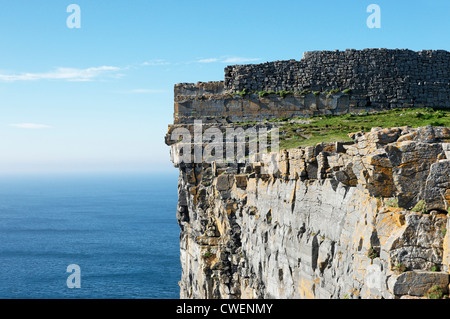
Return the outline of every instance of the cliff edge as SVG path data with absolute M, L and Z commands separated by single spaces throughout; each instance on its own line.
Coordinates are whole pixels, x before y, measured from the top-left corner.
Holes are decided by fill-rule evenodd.
M 284 72 L 279 71 L 280 63 L 226 67 L 226 81 L 176 85 L 174 124 L 169 126 L 166 143 L 171 146 L 171 158 L 179 171 L 177 219 L 180 227 L 180 257 L 182 269 L 180 284 L 180 298 L 428 298 L 448 294 L 450 253 L 447 215 L 450 205 L 450 111 L 439 114 L 441 122 L 415 128 L 406 124 L 398 127 L 379 127 L 348 133 L 349 140 L 316 143 L 310 146 L 277 149 L 278 118 L 295 119 L 301 125 L 308 117 L 381 111 L 395 107 L 424 107 L 426 102 L 437 103 L 446 110 L 450 105 L 450 79 L 441 76 L 449 72 L 449 52 L 441 51 L 377 50 L 355 50 L 310 53 L 301 61 L 283 61 Z M 227 130 L 246 120 L 243 145 L 235 145 L 236 141 Z M 403 81 L 393 76 L 391 85 L 383 90 L 384 76 L 404 74 Z M 378 73 L 367 75 L 383 59 L 392 61 Z M 392 97 L 392 85 L 409 89 Z M 417 92 L 412 89 L 423 84 L 420 76 L 424 76 L 425 89 Z M 360 75 L 355 75 L 354 70 L 369 63 Z M 265 132 L 264 138 L 255 130 L 249 130 L 252 126 Z M 330 77 L 323 78 L 322 71 L 329 69 Z M 405 56 L 414 56 L 410 63 L 404 61 Z M 252 136 L 256 141 L 256 152 L 252 147 Z M 242 146 L 243 153 L 240 158 L 236 152 Z M 416 72 L 417 68 L 428 72 L 421 75 Z M 311 68 L 308 61 L 316 61 Z M 397 98 L 404 93 L 405 99 Z

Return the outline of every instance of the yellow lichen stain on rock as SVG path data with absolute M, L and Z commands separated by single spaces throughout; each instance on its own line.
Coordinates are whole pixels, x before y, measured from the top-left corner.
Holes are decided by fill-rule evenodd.
M 378 214 L 376 224 L 377 233 L 381 246 L 386 245 L 391 236 L 396 236 L 401 230 L 405 228 L 405 218 L 403 214 L 401 214 L 399 208 L 386 208 L 382 213 Z
M 197 186 L 194 186 L 189 188 L 189 193 L 192 195 L 196 195 L 197 193 Z
M 413 133 L 410 133 L 403 135 L 398 138 L 397 142 L 412 141 L 413 141 L 417 134 L 416 132 L 411 132 Z
M 196 184 L 197 180 L 196 181 L 196 176 L 194 170 L 190 170 L 192 171 L 188 174 L 187 175 L 188 180 L 187 178 L 187 180 L 189 184 Z
M 208 269 L 214 268 L 217 263 L 219 262 L 219 258 L 217 258 L 216 254 L 212 254 L 210 255 L 203 255 L 202 258 L 205 264 L 205 269 L 210 268 Z
M 312 282 L 303 277 L 299 280 L 299 284 L 297 287 L 299 294 L 302 299 L 315 299 L 315 293 L 314 295 L 315 286 L 314 282 Z
M 227 203 L 225 208 L 228 216 L 232 215 L 231 214 L 236 212 L 237 208 L 237 204 L 235 203 Z
M 447 267 L 449 274 L 450 272 L 450 233 L 449 229 L 450 225 L 450 219 L 448 219 L 447 222 L 445 230 L 445 235 L 443 241 L 443 259 L 442 263 Z
M 394 218 L 397 224 L 397 226 L 401 227 L 401 226 L 405 225 L 405 215 L 400 213 L 401 212 L 393 212 Z
M 227 227 L 223 225 L 223 221 L 221 220 L 216 216 L 214 216 L 215 224 L 219 233 L 219 234 L 223 234 L 227 233 L 225 231 L 225 227 Z
M 241 298 L 244 299 L 254 299 L 257 297 L 256 294 L 255 290 L 249 285 L 249 280 L 246 278 L 245 278 L 241 280 Z
M 382 229 L 386 228 L 386 225 L 388 225 L 392 223 L 394 223 L 396 227 L 402 227 L 405 223 L 405 216 L 403 212 L 403 209 L 396 207 L 384 207 L 383 211 L 379 214 L 379 216 L 377 224 L 377 228 L 379 227 Z M 389 225 L 392 227 L 387 227 L 388 228 L 392 231 L 393 228 L 395 228 L 394 225 Z
M 290 199 L 289 203 L 291 204 L 295 202 L 296 194 L 297 186 L 297 182 L 295 182 L 295 187 L 293 187 L 290 197 Z
M 249 178 L 247 184 L 247 193 L 256 193 L 257 187 L 257 179 L 255 178 Z
M 247 175 L 242 174 L 240 175 L 236 175 L 234 176 L 235 180 L 235 183 L 236 187 L 243 189 L 245 189 L 247 186 L 247 179 L 248 181 Z
M 447 210 L 449 210 L 450 208 L 450 189 L 447 189 L 444 194 L 445 205 Z

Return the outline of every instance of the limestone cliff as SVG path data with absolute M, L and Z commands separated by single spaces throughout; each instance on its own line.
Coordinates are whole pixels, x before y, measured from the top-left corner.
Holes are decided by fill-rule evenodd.
M 339 68 L 328 63 L 323 69 L 338 72 L 341 67 L 348 71 L 364 62 L 356 60 L 361 55 L 375 66 L 380 56 L 392 62 L 396 69 L 383 68 L 381 75 L 371 74 L 377 81 L 367 80 L 367 86 L 357 79 L 331 78 L 314 75 L 314 66 L 303 67 L 304 63 L 277 63 L 284 67 L 272 76 L 274 65 L 227 67 L 225 84 L 221 82 L 175 85 L 175 125 L 170 126 L 165 140 L 171 147 L 172 159 L 180 171 L 177 216 L 180 229 L 180 257 L 182 269 L 180 298 L 422 298 L 432 288 L 448 294 L 450 257 L 447 213 L 450 205 L 450 128 L 441 126 L 374 128 L 369 132 L 350 133 L 353 142 L 320 143 L 314 146 L 276 151 L 268 154 L 270 161 L 264 160 L 260 153 L 245 162 L 179 161 L 179 140 L 174 140 L 172 134 L 178 127 L 192 133 L 194 120 L 201 120 L 211 126 L 227 127 L 240 120 L 261 120 L 265 118 L 303 116 L 361 111 L 375 111 L 395 106 L 411 106 L 409 99 L 388 100 L 381 76 L 390 77 L 399 72 L 407 79 L 408 89 L 401 80 L 396 94 L 413 94 L 412 100 L 438 103 L 450 93 L 450 81 L 441 77 L 443 68 L 448 73 L 448 52 L 420 54 L 419 67 L 396 58 L 406 53 L 374 52 L 345 51 L 344 58 L 352 62 L 347 67 L 338 53 Z M 280 90 L 294 86 L 300 91 L 310 86 L 331 88 L 320 82 L 322 77 L 331 83 L 358 83 L 356 96 L 340 93 L 333 97 L 309 92 L 288 98 L 268 97 L 263 94 L 243 98 L 236 95 L 236 88 L 242 90 L 247 85 L 258 88 L 270 84 Z M 420 86 L 422 65 L 427 65 L 427 79 L 440 78 L 423 90 L 410 88 Z M 308 72 L 297 83 L 292 72 Z M 294 71 L 285 67 L 294 64 Z M 193 150 L 198 146 L 194 138 Z M 307 56 L 322 56 L 316 53 Z
M 448 256 L 447 211 L 450 204 L 450 144 L 442 142 L 450 139 L 450 129 L 426 127 L 417 129 L 403 128 L 382 129 L 354 135 L 355 143 L 350 145 L 329 144 L 279 152 L 280 173 L 273 175 L 259 174 L 259 165 L 232 165 L 180 164 L 178 219 L 180 227 L 182 278 L 180 284 L 182 298 L 329 298 L 362 297 L 391 298 L 405 295 L 422 296 L 434 285 L 439 285 L 446 291 L 448 284 Z

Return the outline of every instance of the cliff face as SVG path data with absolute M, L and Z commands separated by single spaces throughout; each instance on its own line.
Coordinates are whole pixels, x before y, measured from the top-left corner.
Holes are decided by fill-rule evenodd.
M 274 174 L 261 174 L 260 163 L 239 165 L 180 164 L 178 219 L 181 229 L 181 251 L 182 277 L 180 283 L 182 298 L 344 298 L 348 297 L 375 298 L 390 298 L 404 296 L 423 296 L 431 286 L 438 285 L 446 290 L 448 286 L 448 257 L 447 211 L 450 204 L 450 144 L 444 142 L 450 140 L 450 129 L 429 127 L 414 129 L 403 127 L 353 134 L 355 144 L 343 145 L 336 143 L 284 151 L 277 154 L 280 171 Z
M 441 126 L 374 128 L 369 132 L 350 133 L 353 142 L 322 143 L 312 146 L 278 151 L 274 147 L 269 154 L 248 152 L 253 134 L 250 126 L 271 130 L 278 125 L 270 119 L 380 111 L 394 107 L 450 106 L 450 53 L 445 51 L 370 50 L 341 52 L 310 52 L 300 61 L 280 61 L 258 65 L 230 66 L 225 69 L 225 81 L 175 85 L 175 101 L 174 124 L 169 126 L 166 143 L 171 146 L 172 162 L 180 169 L 177 216 L 180 227 L 180 245 L 182 273 L 180 292 L 181 298 L 400 298 L 423 297 L 431 287 L 448 293 L 450 256 L 447 212 L 450 205 L 450 128 Z M 245 162 L 233 157 L 239 146 L 230 147 L 233 155 L 223 162 L 205 160 L 213 140 L 221 145 L 213 150 L 215 155 L 233 142 L 227 129 L 242 121 L 247 121 L 242 137 L 249 138 L 245 145 Z

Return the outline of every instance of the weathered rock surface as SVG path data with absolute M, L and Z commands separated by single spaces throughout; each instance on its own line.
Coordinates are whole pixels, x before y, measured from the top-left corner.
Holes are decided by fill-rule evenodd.
M 450 254 L 449 222 L 447 216 L 450 204 L 450 127 L 414 127 L 374 128 L 369 132 L 356 132 L 351 135 L 354 143 L 332 143 L 249 156 L 243 164 L 234 158 L 227 164 L 219 164 L 213 158 L 233 143 L 226 140 L 235 133 L 227 131 L 238 121 L 246 136 L 254 136 L 251 130 L 262 125 L 268 131 L 277 125 L 270 119 L 382 111 L 394 108 L 450 107 L 450 52 L 441 50 L 416 52 L 409 50 L 367 49 L 359 50 L 306 52 L 300 61 L 291 60 L 225 67 L 224 81 L 175 84 L 174 109 L 174 122 L 166 136 L 166 143 L 171 146 L 171 159 L 180 170 L 177 217 L 181 229 L 180 238 L 182 277 L 180 283 L 181 298 L 422 298 L 431 287 L 448 291 Z M 228 143 L 201 159 L 205 141 L 196 139 L 196 133 L 209 132 L 206 144 L 212 141 L 213 132 Z
M 393 298 L 423 296 L 430 287 L 438 284 L 444 290 L 448 289 L 449 240 L 447 212 L 450 205 L 449 128 L 429 127 L 415 129 L 408 127 L 380 129 L 352 134 L 353 144 L 334 143 L 283 151 L 272 155 L 279 169 L 269 173 L 260 170 L 263 163 L 229 164 L 180 164 L 178 219 L 181 230 L 180 238 L 182 274 L 180 296 L 184 298 Z

